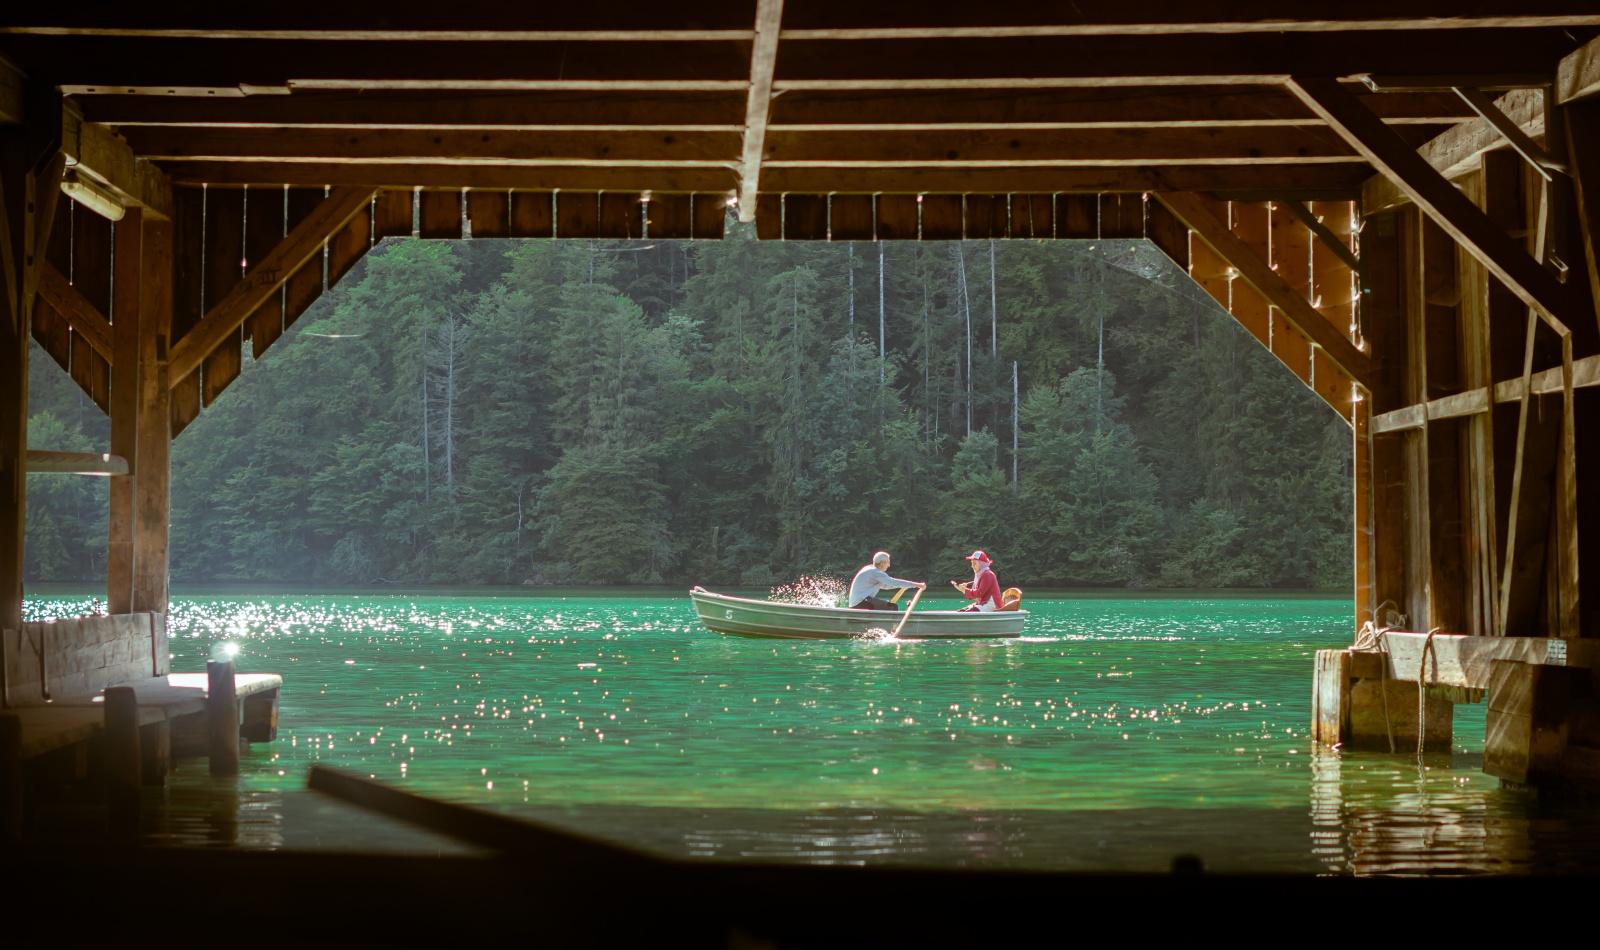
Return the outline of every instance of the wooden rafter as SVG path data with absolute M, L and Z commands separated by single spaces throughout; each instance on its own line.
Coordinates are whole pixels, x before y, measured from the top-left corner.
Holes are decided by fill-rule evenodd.
M 126 128 L 127 139 L 141 155 L 154 160 L 313 162 L 323 163 L 370 162 L 459 165 L 476 163 L 620 166 L 725 167 L 739 146 L 736 133 L 664 131 L 584 131 L 392 130 L 176 128 Z
M 1345 375 L 1370 390 L 1372 369 L 1370 356 L 1358 348 L 1282 278 L 1251 248 L 1214 215 L 1202 199 L 1192 193 L 1159 194 L 1159 200 L 1210 249 L 1237 272 L 1237 276 L 1282 313 L 1287 321 L 1307 340 L 1321 349 Z
M 754 220 L 756 200 L 759 189 L 761 168 L 766 148 L 766 139 L 783 6 L 782 0 L 758 0 L 756 29 L 752 48 L 749 85 L 740 162 L 739 215 L 742 222 L 748 223 Z
M 1520 299 L 1550 321 L 1560 322 L 1567 298 L 1559 282 L 1520 246 L 1425 160 L 1332 79 L 1300 77 L 1292 81 L 1289 87 L 1433 220 Z
M 175 387 L 186 379 L 213 350 L 229 341 L 244 321 L 300 268 L 322 251 L 325 241 L 369 205 L 376 189 L 356 187 L 336 188 L 190 330 L 171 349 L 169 383 Z
M 806 88 L 849 89 L 1145 85 L 1252 84 L 1281 81 L 1296 73 L 1326 75 L 1459 73 L 1462 62 L 1495 74 L 1546 71 L 1573 47 L 1564 28 L 1520 29 L 1511 43 L 1500 29 L 1455 30 L 1444 43 L 1436 30 L 1374 30 L 1356 43 L 1337 32 L 1062 36 L 788 40 L 774 79 L 773 91 Z M 623 42 L 409 41 L 287 44 L 263 39 L 212 40 L 89 36 L 14 36 L 8 46 L 32 74 L 70 94 L 147 90 L 152 93 L 294 89 L 534 89 L 749 90 L 751 63 L 738 44 L 721 41 L 646 44 Z
M 1562 105 L 1578 100 L 1600 95 L 1600 39 L 1593 39 L 1566 56 L 1559 63 L 1555 88 L 1555 100 Z
M 744 96 L 727 92 L 658 94 L 630 93 L 364 91 L 360 92 L 308 92 L 228 98 L 124 95 L 85 96 L 79 104 L 90 120 L 118 127 L 155 126 L 254 128 L 617 130 L 674 129 L 742 133 Z M 1277 86 L 1175 87 L 1152 88 L 912 91 L 875 93 L 791 92 L 771 101 L 769 131 L 933 130 L 955 128 L 1142 128 L 1216 126 L 1303 126 L 1321 121 L 1297 99 Z M 1355 90 L 1387 123 L 1411 125 L 1447 125 L 1473 118 L 1473 112 L 1457 97 L 1448 93 L 1372 94 L 1358 85 Z
M 1486 119 L 1475 118 L 1452 126 L 1416 150 L 1442 176 L 1453 179 L 1467 172 L 1479 163 L 1483 154 L 1503 143 L 1503 136 Z M 1507 93 L 1493 102 L 1526 136 L 1544 135 L 1545 110 L 1542 92 L 1534 89 L 1518 89 Z M 1384 174 L 1377 174 L 1363 186 L 1362 207 L 1365 214 L 1376 214 L 1409 202 L 1409 196 Z M 1362 99 L 1363 104 L 1381 102 L 1388 94 Z
M 84 297 L 49 261 L 45 261 L 39 277 L 38 295 L 65 318 L 73 330 L 84 338 L 96 353 L 113 365 L 113 331 L 110 323 L 89 300 Z
M 797 11 L 783 37 L 844 39 L 933 38 L 955 35 L 1003 36 L 1354 31 L 1574 27 L 1597 23 L 1593 7 L 1580 0 L 1544 0 L 1535 4 L 1501 0 L 1464 5 L 1435 0 L 1332 2 L 1321 0 L 1288 6 L 1268 0 L 1246 0 L 1215 9 L 1165 0 L 1137 5 L 1101 0 L 1081 0 L 1065 10 L 1056 5 L 1017 3 L 977 12 L 968 4 L 889 2 L 858 7 L 839 3 L 815 3 Z M 98 5 L 34 8 L 15 14 L 3 32 L 21 35 L 172 37 L 224 40 L 260 37 L 283 41 L 373 40 L 446 40 L 469 43 L 504 37 L 580 42 L 621 38 L 680 40 L 706 37 L 748 39 L 750 27 L 739 18 L 741 3 L 696 3 L 690 11 L 632 1 L 603 7 L 491 6 L 455 10 L 444 24 L 429 5 L 404 2 L 351 1 L 311 18 L 295 7 L 253 6 L 226 9 L 191 0 L 178 0 L 129 16 Z

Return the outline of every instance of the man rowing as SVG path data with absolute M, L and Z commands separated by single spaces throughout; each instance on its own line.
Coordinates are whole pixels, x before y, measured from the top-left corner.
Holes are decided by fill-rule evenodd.
M 999 582 L 991 567 L 992 561 L 983 550 L 977 550 L 966 558 L 970 562 L 974 576 L 971 582 L 959 583 L 953 580 L 949 583 L 975 603 L 961 609 L 964 612 L 993 612 L 1002 606 L 1002 596 Z
M 927 587 L 925 582 L 905 580 L 892 577 L 887 572 L 891 565 L 890 553 L 878 550 L 873 556 L 872 563 L 864 566 L 858 571 L 852 582 L 847 602 L 852 609 L 883 610 L 899 610 L 895 603 L 877 596 L 881 591 L 888 590 L 921 589 Z

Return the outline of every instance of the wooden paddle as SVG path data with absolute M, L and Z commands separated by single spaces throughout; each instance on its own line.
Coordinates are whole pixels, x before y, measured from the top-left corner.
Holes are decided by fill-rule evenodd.
M 891 638 L 897 638 L 915 607 L 925 587 L 919 587 L 905 611 L 901 619 L 891 634 Z

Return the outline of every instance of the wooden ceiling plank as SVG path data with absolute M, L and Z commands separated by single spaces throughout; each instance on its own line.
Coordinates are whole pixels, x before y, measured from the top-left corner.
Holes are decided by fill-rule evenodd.
M 1281 312 L 1295 330 L 1324 351 L 1343 373 L 1370 390 L 1371 358 L 1341 333 L 1303 297 L 1295 291 L 1213 213 L 1199 196 L 1185 193 L 1160 194 L 1159 199 L 1215 253 L 1237 270 L 1238 277 Z
M 1290 88 L 1342 135 L 1447 233 L 1529 307 L 1559 325 L 1567 298 L 1557 278 L 1529 255 L 1522 245 L 1503 231 L 1422 156 L 1408 146 L 1334 82 L 1323 78 L 1296 78 Z
M 336 188 L 309 216 L 302 221 L 221 300 L 172 347 L 169 368 L 170 379 L 182 381 L 219 345 L 224 344 L 256 308 L 283 285 L 293 273 L 314 256 L 321 253 L 324 242 L 370 204 L 376 189 L 356 187 Z
M 339 162 L 472 162 L 621 165 L 726 165 L 734 161 L 740 144 L 734 133 L 681 133 L 674 131 L 603 132 L 585 131 L 560 132 L 296 129 L 124 128 L 124 134 L 136 154 L 158 161 L 173 160 L 210 161 L 249 160 Z
M 765 151 L 766 130 L 772 101 L 772 85 L 777 59 L 779 31 L 784 0 L 758 0 L 756 25 L 751 57 L 750 76 L 740 164 L 739 213 L 741 222 L 750 224 L 754 219 L 761 167 Z
M 769 132 L 765 160 L 769 166 L 832 165 L 962 165 L 999 164 L 1005 166 L 1043 165 L 1182 164 L 1355 161 L 1362 160 L 1338 135 L 1320 126 L 1305 128 L 1267 128 L 1144 129 L 883 131 L 867 137 L 853 132 Z
M 73 331 L 83 338 L 91 348 L 110 364 L 113 360 L 111 324 L 99 310 L 73 286 L 71 282 L 47 259 L 41 267 L 37 293 L 67 320 Z
M 383 189 L 438 188 L 507 188 L 547 192 L 557 189 L 581 191 L 646 191 L 688 193 L 728 192 L 737 186 L 736 172 L 730 167 L 672 167 L 463 164 L 412 165 L 375 162 L 365 164 L 271 162 L 184 162 L 162 163 L 174 181 L 182 185 L 366 185 Z

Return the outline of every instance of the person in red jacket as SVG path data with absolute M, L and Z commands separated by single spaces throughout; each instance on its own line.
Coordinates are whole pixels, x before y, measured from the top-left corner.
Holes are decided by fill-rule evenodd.
M 990 612 L 1000 608 L 1002 601 L 1001 587 L 996 576 L 991 568 L 992 560 L 981 550 L 977 550 L 966 558 L 971 564 L 974 576 L 972 582 L 960 583 L 952 580 L 951 585 L 975 602 L 961 610 L 970 612 Z

